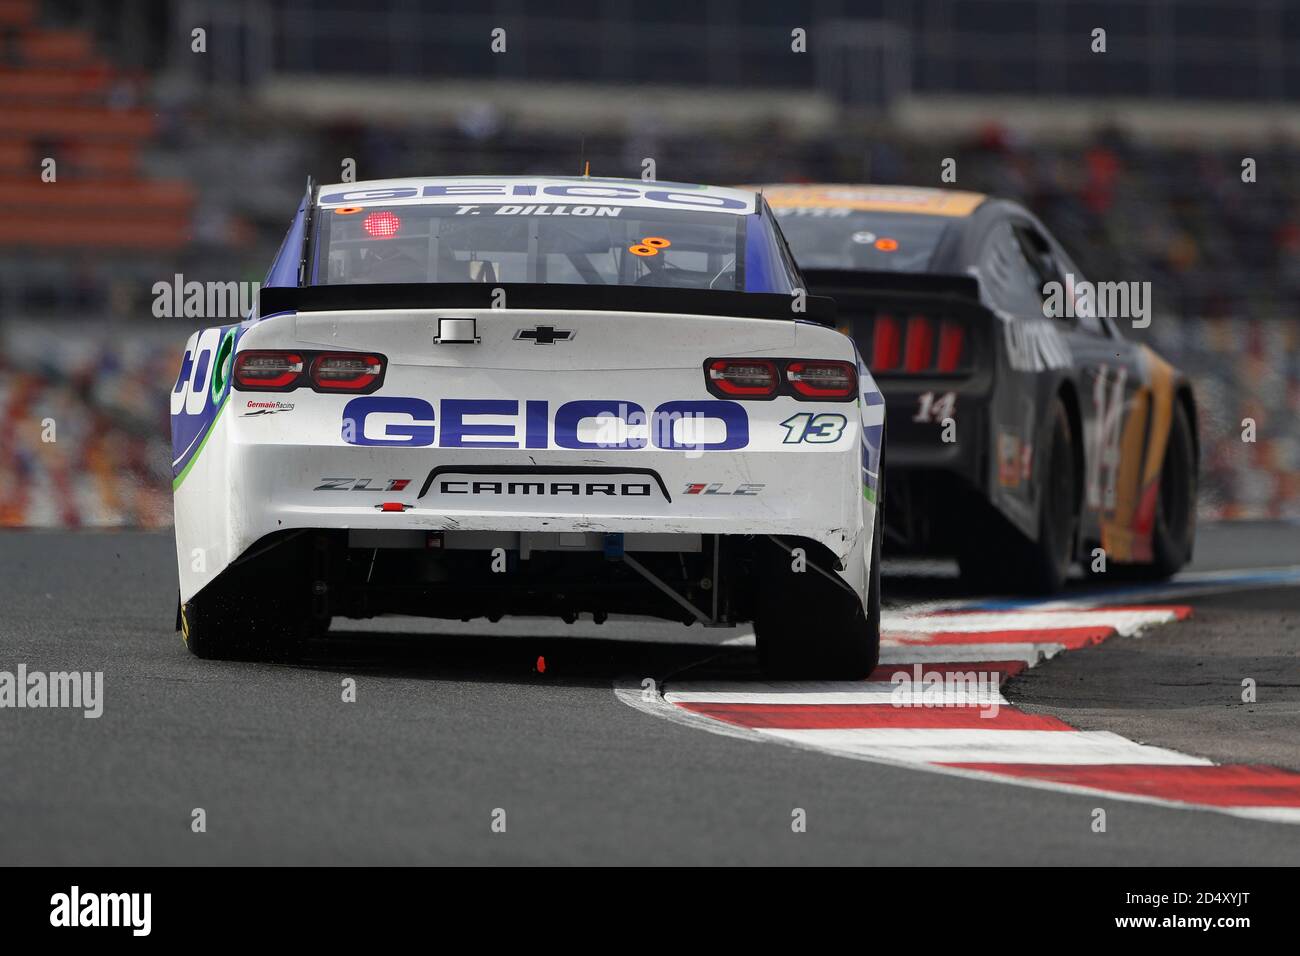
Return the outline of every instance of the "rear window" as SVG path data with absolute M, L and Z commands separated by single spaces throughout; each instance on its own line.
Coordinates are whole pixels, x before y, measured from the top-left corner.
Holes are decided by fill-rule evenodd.
M 842 208 L 792 206 L 773 209 L 800 269 L 829 269 L 907 272 L 924 272 L 930 269 L 936 251 L 953 218 L 944 216 L 871 212 Z
M 539 205 L 430 203 L 318 208 L 314 284 L 427 283 L 531 283 L 609 285 L 737 291 L 788 292 L 795 283 L 774 242 L 771 222 L 758 214 L 750 215 L 592 203 Z

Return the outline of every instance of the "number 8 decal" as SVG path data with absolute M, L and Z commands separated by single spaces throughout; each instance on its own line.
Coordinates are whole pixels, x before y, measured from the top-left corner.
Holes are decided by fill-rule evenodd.
M 671 246 L 671 241 L 663 237 L 650 236 L 644 238 L 639 242 L 628 247 L 629 251 L 635 255 L 645 257 L 658 255 L 659 250 Z

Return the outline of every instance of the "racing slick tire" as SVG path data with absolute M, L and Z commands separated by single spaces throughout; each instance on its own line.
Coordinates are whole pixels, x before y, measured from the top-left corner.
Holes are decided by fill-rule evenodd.
M 181 637 L 191 653 L 202 659 L 223 660 L 290 660 L 301 649 L 301 642 L 311 633 L 310 615 L 281 600 L 240 593 L 221 587 L 220 582 L 215 582 L 181 607 Z
M 1153 562 L 1149 567 L 1150 576 L 1157 579 L 1169 578 L 1184 566 L 1191 558 L 1195 533 L 1197 486 L 1195 447 L 1192 426 L 1185 406 L 1180 402 L 1175 402 L 1169 437 L 1162 466 L 1153 534 Z
M 791 572 L 786 554 L 782 553 L 767 575 L 762 577 L 755 622 L 756 641 L 761 668 L 766 676 L 777 679 L 857 680 L 866 678 L 876 668 L 879 659 L 881 602 L 880 589 L 880 561 L 883 532 L 883 511 L 878 507 L 874 525 L 866 609 L 847 585 L 833 581 L 811 566 L 799 575 Z
M 957 556 L 963 582 L 980 590 L 1033 594 L 1052 594 L 1062 589 L 1074 559 L 1079 513 L 1078 473 L 1072 425 L 1064 404 L 1059 397 L 1054 400 L 1048 419 L 1050 432 L 1041 446 L 1046 452 L 1039 460 L 1043 483 L 1040 494 L 1039 529 L 1036 542 L 1029 540 L 1000 515 L 991 513 L 975 533 L 969 536 Z

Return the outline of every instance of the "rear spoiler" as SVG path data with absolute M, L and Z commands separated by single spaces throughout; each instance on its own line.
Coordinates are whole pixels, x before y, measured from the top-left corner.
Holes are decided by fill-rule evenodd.
M 295 311 L 335 311 L 401 309 L 516 309 L 667 313 L 767 319 L 806 320 L 833 327 L 837 316 L 833 299 L 810 294 L 804 298 L 805 311 L 795 311 L 793 295 L 707 290 L 565 284 L 507 283 L 415 283 L 403 284 L 322 285 L 302 287 L 262 287 L 259 296 L 259 316 Z
M 914 296 L 951 298 L 978 304 L 980 291 L 978 280 L 974 276 L 941 274 L 825 269 L 804 269 L 803 275 L 810 289 L 822 296 L 861 296 L 875 294 L 892 297 L 910 297 Z

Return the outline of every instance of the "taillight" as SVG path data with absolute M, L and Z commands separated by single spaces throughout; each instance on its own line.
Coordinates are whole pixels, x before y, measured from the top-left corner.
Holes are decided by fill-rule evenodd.
M 311 363 L 310 378 L 318 389 L 334 391 L 357 391 L 366 389 L 378 379 L 384 369 L 382 359 L 373 355 L 353 353 L 325 353 L 317 356 Z
M 942 373 L 948 373 L 956 371 L 962 364 L 964 344 L 964 328 L 961 323 L 945 319 L 940 323 L 937 370 Z
M 885 371 L 897 368 L 901 360 L 901 337 L 899 323 L 892 314 L 880 313 L 874 318 L 871 369 L 879 371 Z
M 251 390 L 282 390 L 297 387 L 304 365 L 301 353 L 282 351 L 245 351 L 238 354 L 234 365 L 233 378 L 238 387 Z
M 775 395 L 780 383 L 779 369 L 774 361 L 761 359 L 719 359 L 710 361 L 707 365 L 708 382 L 719 392 L 726 395 L 742 397 L 770 397 Z
M 926 375 L 943 374 L 947 375 L 969 370 L 972 361 L 968 352 L 971 345 L 966 324 L 955 318 L 941 318 L 923 313 L 912 313 L 904 321 L 892 312 L 882 311 L 875 314 L 869 331 L 870 341 L 861 347 L 870 350 L 869 368 L 875 373 Z
M 721 398 L 765 400 L 784 395 L 803 401 L 847 401 L 857 397 L 858 382 L 856 365 L 852 362 L 835 360 L 799 359 L 734 358 L 730 359 L 709 359 L 704 363 L 705 383 L 710 393 Z
M 857 390 L 857 372 L 852 363 L 839 361 L 796 360 L 789 363 L 786 369 L 786 378 L 798 396 L 817 399 L 842 399 L 855 395 Z
M 904 366 L 905 372 L 914 373 L 929 369 L 933 362 L 934 348 L 934 321 L 927 316 L 918 314 L 909 317 L 907 325 Z
M 381 211 L 368 214 L 363 221 L 363 226 L 368 235 L 377 239 L 386 239 L 395 237 L 401 228 L 401 219 L 395 214 L 389 211 Z
M 233 373 L 234 388 L 247 391 L 289 391 L 306 386 L 320 392 L 372 392 L 381 385 L 386 361 L 383 356 L 372 353 L 353 353 L 302 351 L 247 350 L 236 355 Z

